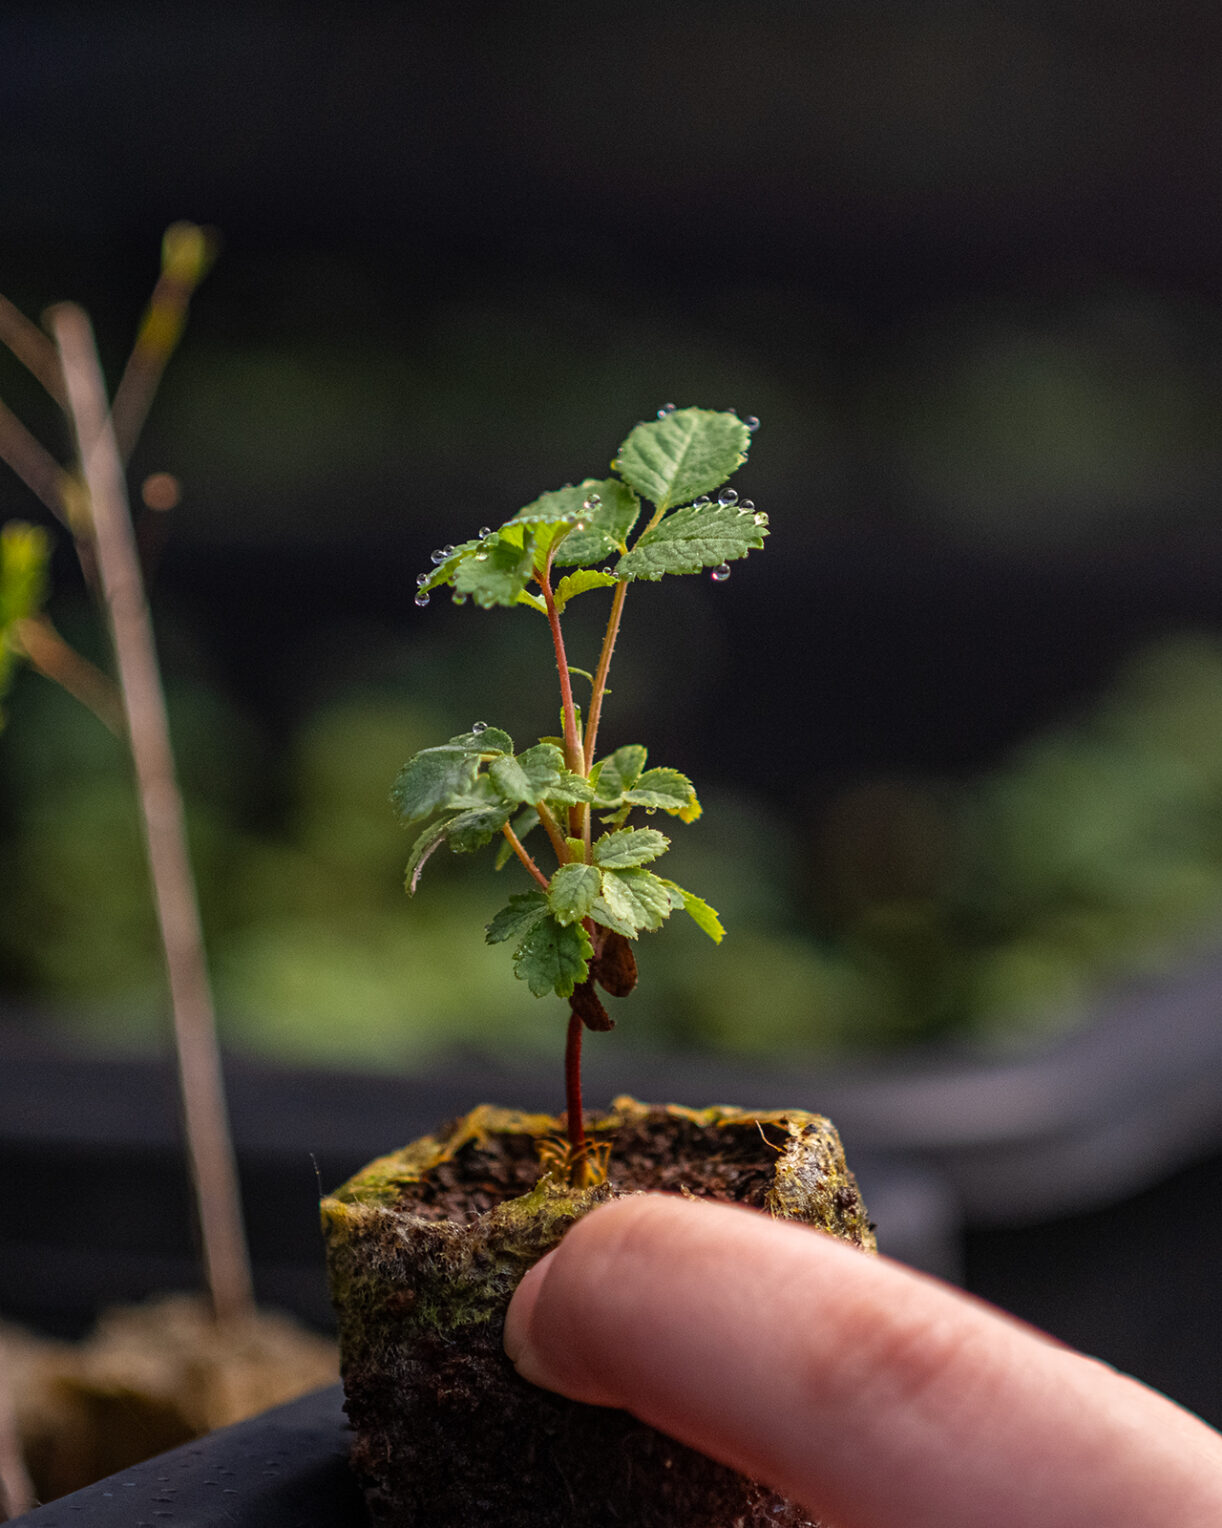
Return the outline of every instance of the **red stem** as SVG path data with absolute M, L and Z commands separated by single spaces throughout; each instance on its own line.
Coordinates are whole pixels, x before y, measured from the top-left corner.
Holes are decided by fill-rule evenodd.
M 507 823 L 503 825 L 502 831 L 520 861 L 545 892 L 549 886 L 548 878 L 541 872 L 531 856 L 519 839 L 510 825 Z
M 628 584 L 627 580 L 617 583 L 593 686 L 590 710 L 585 730 L 584 755 L 585 774 L 588 774 L 593 764 L 596 741 L 609 671 L 622 614 Z
M 578 1165 L 584 1158 L 586 1139 L 584 1128 L 581 1080 L 581 1057 L 583 1026 L 582 1021 L 576 1012 L 570 1012 L 565 1058 L 566 1104 L 566 1132 L 570 1148 L 570 1162 L 573 1170 L 578 1170 Z
M 566 765 L 570 771 L 580 774 L 584 772 L 584 758 L 576 724 L 576 714 L 566 653 L 550 579 L 552 556 L 555 550 L 554 545 L 537 580 L 544 598 L 555 652 L 560 684 L 564 730 Z

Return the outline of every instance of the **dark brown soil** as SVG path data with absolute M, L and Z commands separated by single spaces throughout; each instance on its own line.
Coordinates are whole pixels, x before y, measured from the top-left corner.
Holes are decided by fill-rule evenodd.
M 372 1165 L 368 1181 L 379 1184 L 366 1199 L 360 1176 L 330 1202 L 329 1259 L 339 1312 L 349 1415 L 359 1435 L 352 1454 L 377 1528 L 757 1528 L 816 1528 L 803 1508 L 678 1444 L 624 1412 L 578 1405 L 527 1384 L 513 1371 L 500 1346 L 504 1309 L 524 1270 L 555 1244 L 574 1220 L 611 1196 L 645 1190 L 678 1191 L 755 1206 L 804 1219 L 867 1248 L 874 1242 L 832 1126 L 817 1117 L 792 1115 L 717 1122 L 676 1111 L 618 1103 L 615 1115 L 591 1124 L 610 1145 L 609 1182 L 593 1190 L 572 1191 L 556 1183 L 531 1196 L 528 1215 L 518 1197 L 534 1189 L 540 1176 L 540 1137 L 520 1127 L 507 1133 L 481 1131 L 413 1183 L 394 1177 L 399 1192 L 386 1194 L 387 1161 Z M 464 1121 L 438 1133 L 441 1143 L 462 1139 Z

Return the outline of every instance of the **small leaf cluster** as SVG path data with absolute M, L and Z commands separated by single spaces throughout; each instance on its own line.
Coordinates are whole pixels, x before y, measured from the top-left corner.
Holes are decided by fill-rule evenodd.
M 545 613 L 545 602 L 526 587 L 549 565 L 576 570 L 560 580 L 554 592 L 558 612 L 578 593 L 637 579 L 656 581 L 667 574 L 691 574 L 736 560 L 763 546 L 768 518 L 729 494 L 725 502 L 709 498 L 746 459 L 752 432 L 735 414 L 684 407 L 637 426 L 624 441 L 611 465 L 617 476 L 587 479 L 541 495 L 496 529 L 435 553 L 436 569 L 420 580 L 418 603 L 439 587 L 451 586 L 458 601 L 470 598 L 483 608 L 524 604 Z M 655 507 L 641 533 L 633 540 L 644 500 Z
M 669 406 L 628 434 L 611 464 L 612 476 L 589 478 L 543 494 L 495 528 L 433 554 L 434 570 L 418 579 L 417 605 L 446 585 L 458 604 L 470 600 L 484 608 L 526 605 L 548 618 L 560 674 L 564 739 L 545 739 L 519 753 L 508 733 L 484 724 L 416 754 L 401 770 L 391 797 L 401 822 L 417 831 L 408 860 L 405 885 L 414 894 L 427 861 L 441 846 L 469 854 L 498 840 L 497 867 L 515 857 L 535 881 L 532 889 L 514 895 L 486 929 L 487 942 L 511 944 L 515 972 L 536 993 L 570 998 L 574 1015 L 591 1028 L 611 1027 L 592 984 L 615 996 L 625 995 L 637 978 L 629 944 L 682 909 L 716 943 L 724 929 L 710 905 L 655 871 L 671 840 L 657 828 L 629 825 L 635 809 L 693 822 L 702 810 L 690 780 L 675 768 L 648 767 L 645 747 L 627 744 L 596 760 L 598 720 L 627 584 L 708 569 L 722 579 L 726 564 L 764 546 L 768 519 L 722 485 L 746 459 L 753 427 L 733 413 Z M 571 691 L 571 675 L 559 622 L 570 600 L 596 589 L 615 589 L 597 674 L 591 676 L 588 736 Z M 556 869 L 545 875 L 525 843 L 549 841 Z
M 514 969 L 537 996 L 552 992 L 564 998 L 589 977 L 593 947 L 586 922 L 629 939 L 660 927 L 673 910 L 683 909 L 717 943 L 724 933 L 716 913 L 703 900 L 646 868 L 669 848 L 670 839 L 657 829 L 625 826 L 633 808 L 664 812 L 690 822 L 701 813 L 691 780 L 675 769 L 645 768 L 646 751 L 641 745 L 626 745 L 595 765 L 587 778 L 566 769 L 560 746 L 546 740 L 518 754 L 507 732 L 484 726 L 417 753 L 399 772 L 391 799 L 405 826 L 430 819 L 412 845 L 406 872 L 407 890 L 414 893 L 426 861 L 443 843 L 456 853 L 474 853 L 510 828 L 519 845 L 546 820 L 564 856 L 546 886 L 515 895 L 486 929 L 489 944 L 515 940 Z M 583 841 L 562 836 L 569 809 L 580 804 L 598 813 L 605 830 L 592 840 L 588 860 Z M 507 840 L 498 855 L 498 867 L 514 853 Z

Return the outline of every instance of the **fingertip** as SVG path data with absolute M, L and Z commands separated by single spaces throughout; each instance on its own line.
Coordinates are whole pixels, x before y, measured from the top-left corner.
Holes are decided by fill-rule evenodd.
M 532 1340 L 532 1318 L 547 1274 L 555 1255 L 554 1250 L 548 1253 L 527 1271 L 511 1298 L 506 1314 L 503 1333 L 503 1348 L 518 1374 L 531 1383 L 546 1387 L 549 1380 L 549 1373 Z

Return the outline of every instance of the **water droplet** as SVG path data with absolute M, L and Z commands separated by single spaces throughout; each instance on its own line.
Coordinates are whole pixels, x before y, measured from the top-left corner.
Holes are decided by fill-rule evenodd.
M 414 603 L 419 608 L 425 608 L 430 602 L 430 598 L 429 594 L 421 592 L 415 598 Z
M 720 493 L 718 499 L 719 506 L 726 507 L 737 503 L 738 497 L 737 491 L 731 488 L 723 488 Z
M 746 416 L 743 422 L 749 432 L 753 432 L 758 429 L 761 420 L 756 416 Z
M 739 501 L 738 507 L 741 512 L 750 512 L 755 510 L 754 502 L 749 499 L 744 499 Z
M 758 527 L 767 527 L 769 524 L 769 518 L 766 513 L 760 512 L 754 515 L 754 524 Z
M 442 550 L 443 558 L 447 558 L 453 554 L 455 550 L 454 544 L 447 544 Z
M 439 564 L 445 560 L 447 554 L 444 549 L 436 549 L 431 553 L 430 560 L 435 565 Z
M 418 587 L 424 585 L 432 575 L 428 573 L 422 573 L 417 576 L 416 582 Z
M 603 567 L 601 571 L 604 575 L 613 576 L 614 570 L 612 565 L 608 564 Z
M 488 724 L 483 721 L 478 721 L 472 724 L 471 731 L 474 735 L 479 735 L 488 730 Z
M 485 539 L 492 534 L 491 528 L 486 526 L 480 528 L 478 534 L 478 539 Z
M 574 530 L 579 532 L 585 530 L 586 526 L 585 522 L 581 520 L 577 520 L 574 524 Z
M 711 578 L 713 582 L 722 583 L 729 579 L 731 575 L 731 570 L 728 563 L 723 562 L 711 571 Z
M 699 509 L 706 507 L 712 502 L 708 495 L 704 495 L 694 501 L 693 507 Z
M 601 496 L 596 493 L 591 493 L 585 500 L 583 506 L 585 510 L 592 511 L 598 508 L 602 504 Z
M 455 593 L 452 597 L 452 604 L 456 606 L 464 606 L 467 602 L 467 596 L 464 594 Z
M 668 417 L 676 411 L 676 405 L 673 403 L 667 403 L 660 408 L 657 412 L 658 419 L 664 419 Z
M 487 560 L 488 554 L 485 552 L 477 552 L 474 557 L 474 560 L 481 562 Z

